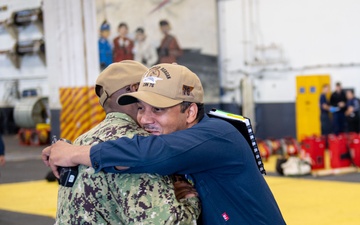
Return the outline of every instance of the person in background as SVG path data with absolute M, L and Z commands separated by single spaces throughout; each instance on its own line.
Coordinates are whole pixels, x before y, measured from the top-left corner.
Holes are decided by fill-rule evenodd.
M 345 112 L 346 119 L 347 123 L 348 132 L 354 132 L 359 133 L 360 131 L 359 125 L 360 127 L 360 121 L 359 116 L 360 118 L 359 109 L 360 111 L 359 99 L 357 99 L 354 95 L 354 91 L 352 90 L 347 90 L 346 93 L 347 102 L 346 104 L 347 108 Z
M 321 115 L 320 113 L 321 130 L 321 134 L 326 137 L 327 137 L 327 135 L 331 133 L 331 122 L 329 112 L 330 108 L 330 104 L 327 98 L 330 92 L 330 89 L 329 84 L 324 84 L 322 87 L 322 91 L 320 97 L 320 109 Z
M 56 220 L 56 224 L 140 224 L 185 224 L 193 225 L 200 213 L 200 203 L 195 190 L 190 184 L 176 180 L 170 177 L 144 173 L 136 174 L 125 174 L 95 173 L 93 168 L 85 166 L 79 166 L 79 173 L 73 187 L 60 186 L 58 196 L 58 206 Z M 124 137 L 132 138 L 135 134 L 148 137 L 149 133 L 139 127 L 135 121 L 137 112 L 137 104 L 131 104 L 121 107 L 117 102 L 118 97 L 122 94 L 136 91 L 142 75 L 148 69 L 137 61 L 126 60 L 121 62 L 111 64 L 100 74 L 96 82 L 95 91 L 107 115 L 101 123 L 76 139 L 74 145 L 94 145 L 109 140 L 114 140 Z M 176 189 L 174 193 L 174 184 Z M 179 197 L 179 203 L 176 197 Z
M 133 60 L 134 58 L 133 52 L 134 42 L 130 39 L 127 37 L 128 33 L 128 27 L 126 23 L 120 23 L 118 27 L 118 30 L 119 36 L 114 39 L 113 42 L 114 47 L 113 54 L 113 62 L 119 62 L 123 60 Z
M 0 166 L 3 166 L 5 163 L 5 147 L 2 137 L 1 133 L 0 136 Z
M 121 105 L 131 104 L 137 101 L 138 111 L 137 120 L 146 131 L 156 134 L 147 137 L 135 136 L 131 139 L 125 138 L 105 142 L 92 146 L 73 146 L 64 142 L 59 142 L 43 150 L 42 157 L 45 164 L 51 166 L 54 173 L 58 176 L 56 166 L 73 166 L 79 164 L 92 165 L 96 172 L 104 171 L 114 173 L 138 173 L 145 172 L 158 173 L 163 175 L 176 173 L 185 174 L 192 180 L 200 197 L 202 205 L 202 224 L 206 225 L 231 224 L 235 225 L 244 224 L 281 225 L 286 224 L 274 197 L 256 162 L 252 149 L 239 131 L 229 123 L 220 119 L 210 118 L 205 114 L 203 100 L 204 94 L 201 82 L 197 75 L 184 66 L 173 64 L 163 63 L 152 67 L 143 75 L 138 92 L 123 94 L 117 102 Z
M 101 26 L 100 29 L 100 37 L 98 41 L 99 55 L 100 62 L 100 66 L 101 70 L 103 70 L 109 65 L 113 62 L 112 53 L 112 47 L 108 39 L 108 38 L 110 34 L 110 25 L 105 21 L 104 21 Z
M 145 66 L 150 67 L 154 65 L 158 60 L 158 58 L 156 50 L 154 46 L 149 42 L 147 37 L 143 28 L 139 27 L 136 31 L 135 43 L 133 51 L 134 53 L 134 59 L 139 62 L 143 63 Z
M 161 32 L 162 32 L 164 36 L 158 49 L 159 64 L 160 63 L 172 63 L 176 62 L 178 58 L 182 55 L 182 51 L 175 37 L 174 36 L 169 34 L 169 33 L 171 29 L 169 22 L 166 20 L 161 20 L 159 23 Z
M 342 89 L 341 84 L 340 82 L 337 82 L 335 87 L 335 91 L 331 94 L 330 101 L 330 105 L 337 109 L 338 110 L 334 110 L 333 115 L 333 132 L 337 135 L 345 131 L 346 121 L 345 121 L 346 101 L 346 97 L 345 93 Z

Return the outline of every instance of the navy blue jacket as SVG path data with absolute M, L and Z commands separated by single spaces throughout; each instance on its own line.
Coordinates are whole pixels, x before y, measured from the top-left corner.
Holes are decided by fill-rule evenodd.
M 113 63 L 113 57 L 112 48 L 110 42 L 105 38 L 101 37 L 100 39 L 99 37 L 98 44 L 99 51 L 100 65 L 103 66 L 105 68 L 112 63 Z
M 320 101 L 319 105 L 320 103 L 320 108 L 321 114 L 328 114 L 329 112 L 329 111 L 324 109 L 322 106 L 324 104 L 330 105 L 329 104 L 329 103 L 326 98 L 326 95 L 325 94 L 321 94 L 320 97 Z
M 354 112 L 356 112 L 360 111 L 359 99 L 358 99 L 354 97 L 355 98 L 349 99 L 348 98 L 346 105 L 347 107 L 352 106 L 354 108 Z
M 280 225 L 285 223 L 277 204 L 265 180 L 257 167 L 252 151 L 245 139 L 231 124 L 219 119 L 205 117 L 199 123 L 188 129 L 165 135 L 145 137 L 136 136 L 132 139 L 123 138 L 98 144 L 92 147 L 90 154 L 93 167 L 96 171 L 103 170 L 109 172 L 119 172 L 113 166 L 126 166 L 131 168 L 121 172 L 128 173 L 157 173 L 162 175 L 179 174 L 189 174 L 193 179 L 202 203 L 202 219 L 204 224 L 254 224 L 259 225 L 263 224 Z

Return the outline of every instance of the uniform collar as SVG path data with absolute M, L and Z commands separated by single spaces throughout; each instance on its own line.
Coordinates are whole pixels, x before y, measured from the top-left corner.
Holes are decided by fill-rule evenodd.
M 106 119 L 112 119 L 114 118 L 124 120 L 132 123 L 136 123 L 130 116 L 124 113 L 118 112 L 110 112 L 109 114 L 108 112 L 105 118 Z

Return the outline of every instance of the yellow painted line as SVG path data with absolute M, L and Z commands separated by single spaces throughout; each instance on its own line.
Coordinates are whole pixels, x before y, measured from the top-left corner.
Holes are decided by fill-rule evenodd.
M 78 136 L 89 130 L 100 122 L 105 118 L 105 113 L 98 101 L 98 97 L 96 95 L 94 91 L 94 87 L 76 87 L 72 88 L 60 88 L 60 101 L 62 105 L 62 109 L 60 117 L 60 123 L 61 137 L 65 138 L 72 141 Z
M 20 182 L 19 183 L 3 184 L 0 185 L 0 209 L 4 210 L 37 215 L 48 216 L 55 218 L 56 212 L 56 207 L 58 186 L 57 182 L 48 182 L 44 180 L 42 181 Z
M 76 126 L 72 123 L 64 123 L 60 126 L 61 128 L 61 137 L 66 139 L 71 140 L 73 139 L 73 133 L 74 133 L 73 131 L 75 127 Z
M 357 206 L 360 199 L 360 173 L 359 175 L 359 183 L 352 183 L 331 181 L 315 180 L 308 180 L 301 178 L 295 178 L 277 177 L 265 176 L 265 177 L 279 205 L 287 224 L 296 225 L 310 224 L 323 225 L 356 225 L 360 224 L 360 208 Z M 264 163 L 265 169 L 269 172 L 276 172 L 275 165 L 277 156 L 272 156 Z M 328 152 L 325 152 L 325 170 L 330 168 L 330 161 Z
M 60 123 L 61 137 L 70 140 L 74 139 L 73 138 L 73 131 L 75 127 L 73 120 L 74 105 L 72 104 L 74 97 L 74 93 L 73 88 L 61 88 L 59 89 L 60 95 L 60 100 L 62 107 L 61 113 L 60 116 Z
M 73 122 L 75 123 L 76 129 L 73 130 L 73 133 L 74 137 L 77 137 L 89 130 L 91 127 L 91 121 L 90 117 L 91 111 L 89 100 L 88 92 L 88 88 L 84 88 L 75 88 L 74 102 L 73 103 L 74 107 Z
M 289 178 L 264 176 L 266 179 L 276 199 L 285 219 L 287 224 L 296 225 L 312 224 L 321 225 L 356 225 L 360 224 L 360 210 L 359 206 L 360 194 L 360 183 L 351 183 L 327 181 L 308 180 L 297 178 Z
M 73 116 L 75 118 L 73 118 L 75 122 L 79 122 L 77 121 L 84 118 L 90 118 L 90 114 L 89 112 L 90 108 L 85 104 L 86 105 L 81 105 L 75 108 L 75 110 Z
M 296 225 L 312 224 L 321 225 L 337 225 L 341 224 L 352 225 L 356 225 L 360 224 L 360 210 L 358 206 L 358 201 L 360 198 L 360 183 L 352 183 L 325 181 L 308 180 L 300 178 L 289 178 L 264 176 L 271 189 L 278 203 L 287 224 Z M 31 182 L 25 182 L 10 184 L 4 184 L 0 185 L 0 209 L 24 213 L 55 217 L 58 185 L 56 182 L 50 183 L 46 181 L 35 181 Z
M 91 122 L 91 127 L 93 127 L 100 123 L 105 117 L 106 115 L 102 107 L 99 102 L 99 100 L 94 90 L 95 90 L 95 87 L 89 87 L 88 92 L 89 97 L 89 101 L 91 112 L 90 118 Z
M 63 104 L 63 106 L 61 110 L 61 117 L 66 118 L 68 118 L 72 113 L 74 109 L 74 108 L 71 104 L 67 105 Z

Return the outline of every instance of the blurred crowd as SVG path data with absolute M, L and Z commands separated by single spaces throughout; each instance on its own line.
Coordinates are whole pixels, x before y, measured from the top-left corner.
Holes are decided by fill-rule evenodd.
M 166 20 L 160 20 L 159 26 L 163 36 L 159 46 L 154 46 L 149 40 L 143 27 L 138 27 L 135 32 L 135 37 L 133 41 L 128 35 L 129 29 L 127 24 L 123 22 L 120 23 L 117 28 L 118 36 L 114 38 L 112 42 L 109 41 L 110 31 L 110 24 L 105 21 L 102 24 L 100 28 L 100 37 L 98 42 L 101 70 L 105 69 L 109 65 L 114 62 L 119 62 L 123 60 L 135 60 L 144 64 L 145 66 L 150 67 L 158 63 L 171 63 L 176 62 L 178 57 L 182 55 L 182 51 L 175 36 L 170 34 L 171 27 L 169 22 Z
M 330 93 L 330 88 L 328 84 L 323 85 L 322 89 L 322 93 L 320 97 L 321 123 L 321 129 L 322 135 L 327 135 L 332 133 L 337 135 L 344 132 L 354 132 L 359 133 L 360 129 L 359 108 L 360 102 L 358 98 L 356 98 L 353 89 L 343 90 L 340 82 L 336 82 L 335 91 L 330 95 L 330 99 L 326 98 Z

